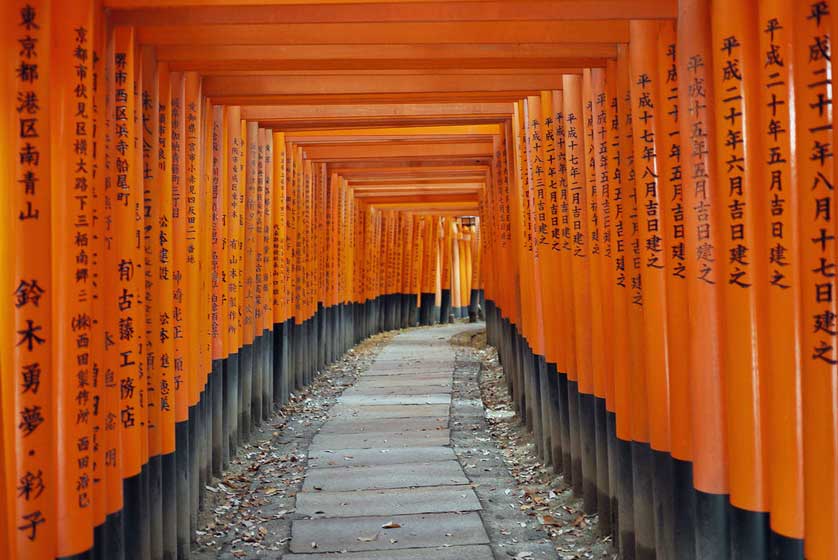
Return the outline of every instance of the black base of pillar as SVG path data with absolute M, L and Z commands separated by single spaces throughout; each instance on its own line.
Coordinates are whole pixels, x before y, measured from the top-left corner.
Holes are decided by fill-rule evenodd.
M 712 558 L 716 560 L 728 560 L 730 556 L 729 504 L 727 495 L 706 493 L 701 491 L 696 491 L 695 496 L 696 511 L 695 520 L 696 528 L 695 539 L 697 559 Z
M 162 558 L 163 552 L 163 490 L 162 486 L 163 482 L 162 461 L 160 455 L 150 457 L 147 465 L 148 485 L 148 508 L 150 548 L 150 558 L 155 559 Z
M 148 560 L 151 554 L 150 545 L 149 507 L 147 471 L 145 464 L 138 474 L 124 479 L 123 484 L 123 495 L 124 499 L 123 512 L 124 521 L 122 526 L 126 560 Z
M 609 470 L 607 414 L 605 399 L 594 395 L 595 434 L 596 440 L 596 474 L 597 510 L 599 517 L 599 531 L 602 536 L 611 534 L 611 516 L 610 483 Z
M 592 513 L 596 511 L 598 501 L 597 490 L 597 474 L 595 422 L 595 396 L 579 391 L 579 417 L 580 437 L 583 485 L 583 508 L 586 513 Z
M 176 449 L 175 453 L 176 475 L 177 538 L 177 559 L 189 558 L 191 543 L 190 512 L 191 504 L 190 457 L 189 421 L 184 421 L 175 423 L 175 433 Z
M 634 493 L 634 517 L 635 539 L 635 552 L 637 560 L 655 560 L 655 533 L 653 499 L 653 470 L 651 449 L 648 443 L 635 442 L 631 442 Z
M 442 289 L 441 292 L 440 319 L 441 324 L 446 324 L 452 322 L 451 295 L 450 289 Z
M 655 537 L 655 550 L 659 557 L 672 558 L 677 557 L 675 549 L 675 533 L 674 522 L 675 516 L 673 459 L 669 453 L 652 449 L 653 498 Z
M 803 560 L 804 556 L 804 543 L 802 539 L 797 539 L 785 536 L 772 531 L 769 537 L 769 560 Z
M 619 534 L 618 543 L 622 559 L 635 560 L 635 540 L 634 507 L 634 486 L 632 460 L 632 443 L 619 438 L 617 442 L 618 462 L 618 481 L 617 492 L 619 523 Z
M 411 314 L 411 310 L 413 307 L 410 294 L 401 294 L 402 314 L 401 312 L 402 321 L 401 328 L 407 328 L 413 326 Z
M 94 560 L 124 560 L 125 556 L 124 547 L 123 528 L 123 513 L 121 510 L 106 516 L 104 522 L 100 525 L 94 528 L 94 546 L 92 556 Z
M 190 485 L 190 521 L 189 530 L 190 540 L 196 529 L 197 531 L 197 521 L 198 511 L 200 507 L 200 471 L 201 455 L 202 451 L 201 446 L 203 438 L 203 425 L 199 399 L 198 404 L 189 407 L 188 424 L 189 431 L 188 435 L 190 452 L 188 456 L 189 458 L 189 468 L 188 481 Z
M 433 293 L 422 293 L 420 297 L 419 318 L 420 324 L 423 326 L 428 326 L 433 324 L 432 313 L 435 296 Z
M 582 497 L 583 493 L 583 473 L 581 449 L 580 428 L 580 415 L 578 383 L 573 380 L 568 380 L 568 389 L 567 393 L 568 399 L 569 432 L 570 438 L 571 464 L 570 483 L 576 496 Z
M 177 501 L 177 485 L 176 454 L 173 452 L 161 455 L 162 477 L 162 556 L 164 560 L 177 560 L 177 524 L 178 520 Z
M 693 467 L 691 462 L 683 461 L 673 458 L 672 460 L 674 513 L 673 523 L 674 531 L 674 545 L 679 557 L 688 560 L 696 560 L 695 550 L 695 528 L 696 496 L 693 478 Z
M 223 453 L 222 451 L 224 439 L 223 426 L 223 394 L 224 390 L 223 383 L 223 362 L 220 358 L 212 361 L 211 365 L 212 369 L 209 385 L 212 396 L 212 413 L 211 417 L 212 423 L 212 429 L 211 440 L 212 444 L 211 465 L 211 473 L 213 477 L 221 477 L 223 464 Z
M 411 296 L 409 302 L 409 306 L 408 327 L 414 327 L 418 325 L 419 309 L 416 305 L 415 296 Z
M 239 434 L 239 446 L 249 441 L 252 423 L 251 416 L 253 375 L 253 357 L 254 349 L 253 344 L 244 344 L 240 350 L 239 373 L 239 416 L 238 420 Z
M 256 333 L 252 346 L 252 369 L 251 380 L 250 403 L 249 410 L 250 422 L 249 431 L 253 431 L 262 424 L 262 406 L 264 371 L 264 341 L 261 333 Z
M 470 299 L 467 311 L 470 323 L 476 323 L 479 319 L 479 315 L 480 301 L 479 290 L 473 288 L 470 292 Z

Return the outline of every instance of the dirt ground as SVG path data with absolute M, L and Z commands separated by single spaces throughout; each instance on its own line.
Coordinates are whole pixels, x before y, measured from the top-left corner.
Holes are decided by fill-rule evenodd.
M 617 559 L 617 554 L 610 536 L 599 535 L 597 528 L 597 516 L 584 516 L 581 499 L 576 499 L 562 476 L 545 467 L 537 456 L 533 437 L 519 422 L 513 408 L 496 350 L 486 345 L 486 334 L 484 329 L 463 333 L 452 339 L 452 344 L 459 346 L 458 360 L 463 362 L 474 361 L 481 363 L 479 378 L 479 394 L 486 409 L 486 429 L 489 436 L 500 451 L 505 466 L 515 481 L 515 486 L 507 490 L 515 495 L 518 506 L 548 538 L 562 560 L 581 559 Z

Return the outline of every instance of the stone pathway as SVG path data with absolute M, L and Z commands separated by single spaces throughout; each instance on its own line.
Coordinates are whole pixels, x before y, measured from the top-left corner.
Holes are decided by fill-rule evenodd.
M 396 336 L 354 386 L 344 392 L 309 448 L 309 463 L 302 492 L 297 495 L 296 512 L 311 518 L 293 521 L 290 553 L 283 557 L 288 560 L 322 560 L 337 557 L 343 559 L 438 560 L 490 560 L 495 559 L 479 512 L 482 506 L 451 446 L 449 429 L 455 354 L 447 341 L 461 326 L 411 330 Z
M 541 473 L 530 436 L 522 431 L 521 438 L 496 440 L 490 435 L 478 381 L 485 375 L 500 375 L 473 353 L 470 341 L 482 331 L 482 325 L 455 324 L 378 335 L 353 349 L 315 378 L 314 383 L 254 432 L 254 439 L 243 447 L 222 480 L 210 485 L 192 556 L 193 560 L 360 560 L 559 560 L 605 558 L 607 550 L 594 555 L 595 534 L 587 522 L 580 522 L 580 509 L 559 477 Z M 546 527 L 541 516 L 545 513 L 562 525 Z M 545 529 L 561 534 L 555 544 L 548 539 Z

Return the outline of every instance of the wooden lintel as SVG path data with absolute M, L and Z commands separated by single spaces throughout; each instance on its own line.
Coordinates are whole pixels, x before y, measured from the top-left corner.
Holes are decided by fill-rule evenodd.
M 304 150 L 307 157 L 314 161 L 339 161 L 363 159 L 370 160 L 378 160 L 395 158 L 410 159 L 444 159 L 452 157 L 489 157 L 493 152 L 493 146 L 491 142 L 484 143 L 448 144 L 409 144 L 401 145 L 396 143 L 377 145 L 373 147 L 357 144 L 316 146 L 309 146 Z
M 302 23 L 337 22 L 346 23 L 420 21 L 511 21 L 597 19 L 646 19 L 675 18 L 677 14 L 677 0 L 561 0 L 517 0 L 513 2 L 501 0 L 479 2 L 469 1 L 386 3 L 376 2 L 338 4 L 334 2 L 303 2 L 292 4 L 276 1 L 271 5 L 259 5 L 257 0 L 246 2 L 229 1 L 222 5 L 205 5 L 199 10 L 194 9 L 189 0 L 167 0 L 164 7 L 129 8 L 129 6 L 159 6 L 164 2 L 132 0 L 105 0 L 106 5 L 122 9 L 114 10 L 112 17 L 115 24 L 126 25 L 169 25 L 176 23 L 181 25 L 271 23 Z
M 163 25 L 137 27 L 137 40 L 143 44 L 166 45 L 224 45 L 369 44 L 383 46 L 399 44 L 420 44 L 430 42 L 438 44 L 455 44 L 504 43 L 508 44 L 605 43 L 624 43 L 629 41 L 628 21 L 607 19 L 596 20 L 516 21 L 440 22 L 435 21 L 367 23 L 276 23 L 179 25 L 170 23 Z
M 512 77 L 503 74 L 427 75 L 416 74 L 412 75 L 301 75 L 285 76 L 263 75 L 235 76 L 218 75 L 205 77 L 202 84 L 203 90 L 209 97 L 317 95 L 422 94 L 429 94 L 443 92 L 504 92 L 513 88 L 518 91 L 533 92 L 562 89 L 562 74 L 580 72 L 578 68 L 559 69 L 554 73 L 534 75 L 529 74 Z

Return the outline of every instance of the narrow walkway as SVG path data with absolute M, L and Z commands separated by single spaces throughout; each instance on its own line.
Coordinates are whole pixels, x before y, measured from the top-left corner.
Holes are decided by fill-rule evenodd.
M 449 428 L 455 358 L 455 352 L 447 340 L 462 327 L 412 330 L 398 335 L 382 352 L 354 386 L 344 392 L 310 447 L 308 468 L 302 492 L 297 495 L 296 513 L 312 518 L 293 521 L 289 560 L 317 560 L 335 558 L 331 553 L 342 552 L 340 559 L 435 560 L 490 560 L 494 558 L 479 511 L 482 507 L 452 448 Z

